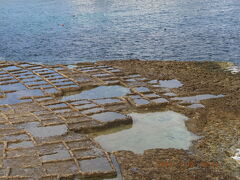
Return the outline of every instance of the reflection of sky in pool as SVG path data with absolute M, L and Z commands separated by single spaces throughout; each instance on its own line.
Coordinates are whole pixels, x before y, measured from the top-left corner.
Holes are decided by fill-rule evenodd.
M 5 92 L 7 90 L 15 90 L 14 88 L 19 88 L 20 89 L 15 92 L 7 93 L 5 93 L 5 97 L 1 98 L 0 99 L 0 105 L 9 104 L 14 104 L 26 101 L 26 100 L 20 98 L 35 96 L 39 96 L 43 95 L 43 92 L 41 90 L 37 89 L 27 89 L 23 86 L 24 85 L 18 84 L 22 86 L 15 86 L 17 87 L 15 87 L 14 84 L 9 84 L 4 88 Z M 23 87 L 24 88 L 20 88 L 21 87 Z M 0 87 L 1 89 L 1 85 Z
M 100 135 L 94 139 L 101 144 L 106 150 L 110 151 L 125 150 L 129 150 L 138 153 L 143 153 L 143 151 L 147 149 L 158 148 L 171 148 L 188 149 L 191 144 L 191 140 L 196 140 L 198 137 L 186 129 L 184 120 L 187 120 L 187 117 L 181 114 L 171 111 L 162 112 L 146 113 L 143 114 L 139 113 L 131 113 L 130 115 L 133 119 L 133 124 L 131 128 L 127 127 L 128 129 L 118 131 L 110 134 Z
M 118 97 L 123 96 L 130 92 L 131 91 L 127 88 L 120 86 L 117 85 L 113 86 L 101 86 L 88 90 L 83 91 L 78 93 L 79 92 L 74 92 L 74 93 L 67 95 L 69 94 L 64 95 L 61 100 L 65 100 L 63 101 L 70 100 L 88 99 L 109 98 L 110 97 Z
M 183 103 L 198 103 L 202 100 L 212 99 L 224 97 L 224 95 L 215 95 L 207 94 L 204 94 L 200 95 L 185 97 L 175 97 L 170 99 L 174 100 L 178 100 L 182 102 Z
M 169 88 L 178 88 L 184 85 L 179 81 L 175 79 L 171 79 L 173 80 L 160 80 L 160 87 Z

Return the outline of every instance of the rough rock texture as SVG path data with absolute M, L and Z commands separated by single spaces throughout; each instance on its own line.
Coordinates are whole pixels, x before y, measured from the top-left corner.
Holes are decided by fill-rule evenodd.
M 223 179 L 221 180 L 230 179 L 236 179 L 225 173 L 219 168 L 220 164 L 216 161 L 206 161 L 198 160 L 192 155 L 190 153 L 183 150 L 169 149 L 155 149 L 153 150 L 146 150 L 143 155 L 138 155 L 128 151 L 124 151 L 116 152 L 117 159 L 121 166 L 122 173 L 123 179 L 130 180 L 165 180 L 180 179 L 178 180 L 193 179 L 199 180 L 206 179 Z
M 0 62 L 0 143 L 0 177 L 4 179 L 46 179 L 72 178 L 77 175 L 95 177 L 93 176 L 103 177 L 114 176 L 116 171 L 107 152 L 98 144 L 84 133 L 88 133 L 92 131 L 101 130 L 122 124 L 132 124 L 132 119 L 125 115 L 130 112 L 142 112 L 172 110 L 186 115 L 189 119 L 186 123 L 187 129 L 203 137 L 199 140 L 195 141 L 189 151 L 170 149 L 160 149 L 148 150 L 142 155 L 138 155 L 131 152 L 121 151 L 115 153 L 121 169 L 123 179 L 235 179 L 240 176 L 239 164 L 231 158 L 240 146 L 240 98 L 239 94 L 240 88 L 240 75 L 224 71 L 225 63 L 205 62 L 173 62 L 128 60 L 130 61 L 104 61 L 96 63 L 82 63 L 70 66 L 59 65 L 51 66 L 17 62 Z M 96 90 L 94 96 L 90 93 L 94 88 L 110 86 L 116 87 L 116 85 L 128 90 L 125 94 L 115 94 L 116 89 L 107 93 Z M 163 80 L 172 80 L 174 88 L 162 88 Z M 204 94 L 216 95 L 212 99 L 200 100 Z M 193 102 L 180 100 L 181 98 L 193 96 Z M 86 92 L 84 96 L 74 97 L 83 91 Z M 203 106 L 199 108 L 188 108 L 197 104 Z M 105 97 L 94 97 L 100 94 Z
M 240 177 L 240 168 L 236 161 L 231 158 L 240 146 L 240 95 L 240 75 L 236 74 L 234 75 L 222 68 L 225 64 L 224 63 L 208 62 L 190 62 L 160 61 L 148 61 L 130 60 L 128 61 L 112 61 L 104 62 L 104 64 L 112 65 L 126 71 L 137 73 L 150 79 L 178 79 L 184 84 L 182 87 L 171 90 L 180 96 L 190 96 L 200 94 L 224 94 L 225 97 L 217 99 L 211 99 L 200 102 L 206 107 L 204 108 L 192 109 L 187 109 L 180 107 L 169 107 L 169 108 L 187 115 L 191 119 L 186 122 L 186 124 L 189 130 L 204 137 L 195 142 L 191 149 L 194 155 L 193 158 L 197 160 L 201 160 L 206 162 L 217 161 L 219 165 L 218 167 L 222 173 L 226 172 L 227 176 L 231 176 Z M 154 154 L 150 152 L 141 156 L 137 156 L 130 153 L 122 152 L 117 155 L 118 159 L 125 159 L 120 162 L 125 179 L 134 179 L 135 174 L 132 174 L 128 167 L 124 166 L 134 161 L 138 164 L 144 164 L 144 170 L 151 166 L 148 164 L 146 158 Z M 161 176 L 155 177 L 159 173 L 148 173 L 145 179 L 161 179 Z M 203 177 L 207 178 L 217 178 L 226 176 L 214 174 L 207 176 L 208 173 L 203 173 Z M 180 177 L 182 173 L 177 174 L 173 175 Z M 195 179 L 190 176 L 185 176 L 189 179 Z M 155 160 L 162 157 L 155 158 L 150 160 Z M 160 154 L 163 150 L 159 150 Z M 172 150 L 168 150 L 169 154 Z M 123 158 L 127 156 L 129 158 Z M 176 155 L 171 156 L 177 156 L 177 152 Z

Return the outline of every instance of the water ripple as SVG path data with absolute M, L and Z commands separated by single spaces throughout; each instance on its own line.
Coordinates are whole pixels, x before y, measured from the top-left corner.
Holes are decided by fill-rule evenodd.
M 47 63 L 51 64 L 58 63 L 73 63 L 77 61 L 94 61 L 106 59 L 126 59 L 133 58 L 159 60 L 221 60 L 233 62 L 239 64 L 240 55 L 239 51 L 240 43 L 240 21 L 239 17 L 240 7 L 240 0 L 219 1 L 215 0 L 205 0 L 201 1 L 193 0 L 184 0 L 180 1 L 176 0 L 143 0 L 139 1 L 135 0 L 51 0 L 2 0 L 0 7 L 0 21 L 1 25 L 0 32 L 0 55 L 1 59 L 26 61 Z

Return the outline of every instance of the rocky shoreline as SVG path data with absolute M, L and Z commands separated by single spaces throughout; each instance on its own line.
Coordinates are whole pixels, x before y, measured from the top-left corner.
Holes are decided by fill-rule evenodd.
M 168 108 L 186 115 L 190 118 L 186 123 L 189 130 L 202 137 L 201 139 L 194 142 L 190 153 L 179 150 L 171 149 L 167 150 L 163 149 L 146 151 L 141 157 L 130 152 L 115 152 L 122 167 L 125 179 L 158 179 L 159 175 L 164 177 L 161 179 L 170 179 L 176 177 L 179 179 L 213 179 L 217 177 L 220 179 L 239 179 L 240 165 L 236 161 L 231 158 L 240 146 L 240 98 L 239 94 L 240 90 L 240 77 L 239 73 L 235 75 L 225 69 L 228 63 L 206 62 L 175 62 L 143 61 L 133 60 L 131 61 L 118 61 L 104 62 L 110 65 L 120 67 L 126 71 L 137 73 L 149 78 L 162 79 L 178 79 L 185 85 L 172 91 L 181 96 L 189 96 L 199 94 L 225 94 L 224 98 L 201 101 L 205 108 L 187 109 L 180 107 L 170 107 Z M 171 159 L 185 163 L 193 161 L 197 163 L 191 168 L 182 169 L 177 171 L 179 165 L 171 164 L 167 167 L 154 167 L 151 163 L 172 161 Z M 138 166 L 138 171 L 132 172 L 130 167 Z M 205 166 L 204 168 L 198 168 L 201 160 Z M 211 162 L 217 162 L 217 166 L 212 169 Z M 170 155 L 162 159 L 161 154 L 163 153 L 164 155 L 169 153 Z M 139 167 L 142 163 L 145 167 Z M 181 160 L 182 156 L 184 156 L 184 160 Z M 192 158 L 193 156 L 194 160 L 188 160 Z M 126 155 L 128 158 L 124 158 Z
M 173 149 L 153 149 L 147 150 L 142 154 L 135 154 L 130 151 L 119 151 L 113 152 L 119 164 L 123 179 L 205 179 L 240 179 L 240 166 L 239 161 L 233 158 L 240 147 L 240 74 L 226 71 L 227 63 L 211 62 L 146 61 L 133 60 L 100 61 L 96 63 L 81 63 L 73 65 L 37 65 L 29 63 L 2 61 L 0 65 L 1 71 L 1 80 L 0 84 L 1 94 L 1 137 L 2 163 L 1 178 L 44 179 L 71 178 L 75 176 L 88 177 L 115 177 L 116 171 L 108 153 L 87 134 L 125 124 L 132 124 L 132 119 L 126 115 L 131 112 L 145 112 L 171 110 L 183 114 L 189 118 L 186 122 L 187 129 L 202 138 L 195 140 L 189 150 Z M 55 131 L 60 133 L 43 136 L 41 132 Z M 170 81 L 172 88 L 163 88 L 161 85 Z M 114 88 L 111 93 L 105 93 L 107 87 Z M 24 168 L 12 164 L 15 157 L 14 162 L 22 164 Z M 21 162 L 23 157 L 29 157 L 28 162 Z M 94 96 L 98 93 L 102 96 Z

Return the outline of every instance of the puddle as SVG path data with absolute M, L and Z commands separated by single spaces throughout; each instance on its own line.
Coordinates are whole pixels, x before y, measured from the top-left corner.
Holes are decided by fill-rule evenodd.
M 12 84 L 0 85 L 0 90 L 3 91 L 14 91 L 21 90 L 25 90 L 26 88 L 23 84 L 19 83 L 14 83 Z
M 61 81 L 57 82 L 53 82 L 54 85 L 58 87 L 61 86 L 75 85 L 70 81 Z
M 21 68 L 14 66 L 8 66 L 1 68 L 7 71 L 12 71 L 21 70 Z
M 153 84 L 152 86 L 156 88 L 158 88 L 163 87 L 159 84 Z
M 87 90 L 80 92 L 74 92 L 74 94 L 70 94 L 70 95 L 67 94 L 60 99 L 63 101 L 73 100 L 88 99 L 95 99 L 104 98 L 119 97 L 123 96 L 130 92 L 131 91 L 127 88 L 120 86 L 117 85 L 113 86 L 101 86 L 88 90 Z
M 86 109 L 96 107 L 96 104 L 91 104 L 90 102 L 90 104 L 76 105 L 75 104 L 75 108 L 80 109 Z
M 181 114 L 171 111 L 162 112 L 146 113 L 143 114 L 139 113 L 133 113 L 129 114 L 133 119 L 133 124 L 131 128 L 110 134 L 102 134 L 94 138 L 97 142 L 101 144 L 107 151 L 130 150 L 136 153 L 143 153 L 145 149 L 162 148 L 169 148 L 188 149 L 191 144 L 191 141 L 199 138 L 195 135 L 187 130 L 184 121 L 187 120 L 187 117 Z
M 35 100 L 39 101 L 43 101 L 52 100 L 53 98 L 48 96 L 45 96 L 41 97 L 35 97 Z
M 129 75 L 129 77 L 134 78 L 141 77 L 141 75 L 137 74 L 131 74 L 133 75 Z
M 141 86 L 142 87 L 136 87 L 135 90 L 139 92 L 149 92 L 151 90 L 145 87 Z
M 137 105 L 145 105 L 151 103 L 149 101 L 141 98 L 137 99 L 133 99 L 133 102 Z
M 122 71 L 118 69 L 110 69 L 112 70 L 107 70 L 113 73 L 117 73 Z
M 136 82 L 136 80 L 134 79 L 127 79 L 124 81 L 129 82 Z
M 205 106 L 201 104 L 193 104 L 186 107 L 194 109 L 199 108 L 204 108 Z
M 172 97 L 177 95 L 174 93 L 168 92 L 170 93 L 168 93 L 162 94 L 166 96 L 171 96 Z
M 57 92 L 57 89 L 53 88 L 48 88 L 50 89 L 44 89 L 44 92 L 47 94 L 52 94 Z
M 175 79 L 171 80 L 162 80 L 158 81 L 160 82 L 160 87 L 169 88 L 178 88 L 184 85 L 179 81 Z
M 155 98 L 160 97 L 160 96 L 154 93 L 150 94 L 144 94 L 145 97 L 151 98 Z
M 203 95 L 199 95 L 187 97 L 175 97 L 170 99 L 173 100 L 180 100 L 182 104 L 183 103 L 198 103 L 202 100 L 204 100 L 218 98 L 224 97 L 224 95 L 217 95 L 205 94 L 201 94 Z
M 105 73 L 101 73 L 99 74 L 95 74 L 91 76 L 98 77 L 107 77 L 112 75 L 110 74 Z
M 133 95 L 129 95 L 127 96 L 133 99 L 140 98 L 142 97 L 139 95 L 131 94 Z
M 109 104 L 121 102 L 119 99 L 98 99 L 93 101 L 95 102 L 95 103 L 103 105 L 101 104 Z
M 77 65 L 67 65 L 67 68 L 72 69 L 77 68 Z
M 44 81 L 29 81 L 24 83 L 28 86 L 40 85 L 44 85 L 47 83 Z
M 163 98 L 159 98 L 151 100 L 156 103 L 168 103 L 169 101 L 167 99 Z
M 0 105 L 7 104 L 14 104 L 22 102 L 23 102 L 27 101 L 24 99 L 20 99 L 27 96 L 42 96 L 43 94 L 41 90 L 35 89 L 36 90 L 25 89 L 27 90 L 22 90 L 10 93 L 6 93 L 6 96 L 4 98 L 0 98 Z
M 66 107 L 68 106 L 64 103 L 58 103 L 54 104 L 50 104 L 46 105 L 47 107 L 52 109 L 57 108 L 61 108 Z
M 69 102 L 70 104 L 75 105 L 82 105 L 92 103 L 90 101 L 86 100 L 79 100 L 77 101 L 73 101 Z

